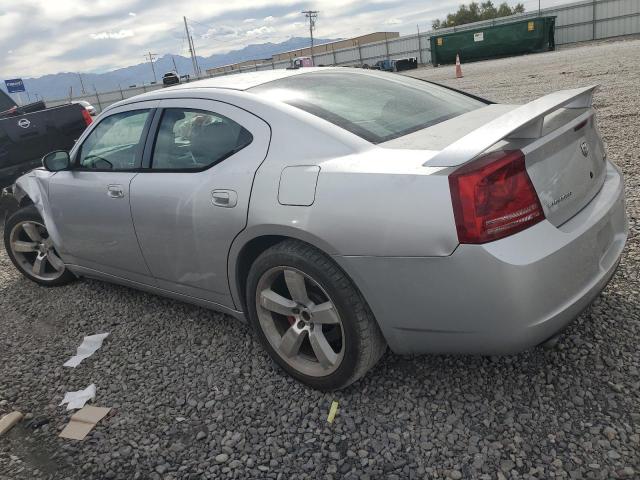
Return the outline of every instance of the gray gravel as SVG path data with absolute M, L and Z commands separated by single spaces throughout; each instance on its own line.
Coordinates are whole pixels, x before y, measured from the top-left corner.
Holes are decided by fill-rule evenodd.
M 245 326 L 214 312 L 111 285 L 86 280 L 59 289 L 41 289 L 18 276 L 3 250 L 0 257 L 0 415 L 16 408 L 33 416 L 0 439 L 0 479 L 64 478 L 81 479 L 320 478 L 481 478 L 640 478 L 640 399 L 638 189 L 640 178 L 640 40 L 584 46 L 552 53 L 464 65 L 465 79 L 453 80 L 454 68 L 424 69 L 413 74 L 447 83 L 499 101 L 525 101 L 559 88 L 601 83 L 595 102 L 611 159 L 624 169 L 631 226 L 630 239 L 619 269 L 607 290 L 570 326 L 555 350 L 536 349 L 518 355 L 495 358 L 432 356 L 409 358 L 388 354 L 365 379 L 341 393 L 324 394 L 304 388 L 276 369 Z M 114 407 L 114 414 L 102 421 L 84 442 L 63 441 L 56 436 L 70 416 L 58 405 L 65 391 L 83 388 L 93 381 L 97 386 L 97 405 Z M 75 370 L 62 368 L 85 334 L 112 332 L 100 350 Z M 341 404 L 334 424 L 327 424 L 326 416 L 334 398 Z

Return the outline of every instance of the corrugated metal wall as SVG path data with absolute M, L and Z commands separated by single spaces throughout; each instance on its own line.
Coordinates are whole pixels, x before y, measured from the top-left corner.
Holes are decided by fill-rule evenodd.
M 640 0 L 587 0 L 579 2 L 541 9 L 541 16 L 557 16 L 555 40 L 557 45 L 640 33 Z M 360 66 L 364 64 L 371 65 L 380 60 L 391 58 L 418 57 L 419 63 L 431 63 L 430 38 L 433 32 L 420 33 L 419 44 L 417 34 L 402 36 L 398 38 L 314 55 L 315 65 L 345 65 Z M 148 86 L 120 91 L 103 93 L 76 98 L 86 100 L 98 108 L 102 108 L 123 98 L 127 98 L 160 86 Z M 538 11 L 440 30 L 439 34 L 493 25 L 538 16 Z M 275 68 L 285 68 L 291 65 L 289 60 L 285 60 L 244 67 L 218 75 L 227 75 L 244 71 L 267 70 Z M 55 101 L 46 101 L 51 106 L 67 103 L 68 98 Z

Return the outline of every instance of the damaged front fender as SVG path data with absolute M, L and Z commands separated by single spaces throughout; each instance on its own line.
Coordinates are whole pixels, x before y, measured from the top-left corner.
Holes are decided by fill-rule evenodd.
M 51 217 L 48 199 L 48 194 L 49 180 L 56 173 L 40 169 L 36 169 L 22 176 L 16 180 L 15 184 L 4 189 L 2 193 L 2 201 L 7 201 L 7 211 L 4 216 L 6 218 L 18 209 L 31 204 L 35 206 L 44 221 L 51 239 L 56 247 L 60 247 L 59 237 L 58 232 Z

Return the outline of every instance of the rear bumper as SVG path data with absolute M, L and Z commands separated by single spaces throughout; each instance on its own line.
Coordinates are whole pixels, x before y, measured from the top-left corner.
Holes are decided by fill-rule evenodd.
M 517 352 L 541 343 L 562 329 L 590 304 L 608 282 L 614 272 L 626 241 L 628 228 L 625 212 L 622 177 L 615 167 L 609 163 L 605 182 L 601 190 L 583 210 L 559 228 L 544 221 L 518 234 L 483 245 L 461 245 L 449 257 L 335 257 L 336 261 L 351 275 L 368 302 L 392 350 L 400 354 L 435 353 L 496 354 Z

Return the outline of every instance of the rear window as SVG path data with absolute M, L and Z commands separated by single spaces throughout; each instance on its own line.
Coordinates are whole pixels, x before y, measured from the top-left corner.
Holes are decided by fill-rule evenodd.
M 387 77 L 351 72 L 326 71 L 295 75 L 263 84 L 249 89 L 249 91 L 289 104 L 324 119 L 373 143 L 381 143 L 428 127 L 486 105 L 483 102 L 439 86 L 408 77 L 392 74 Z

